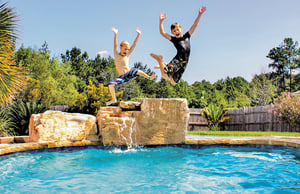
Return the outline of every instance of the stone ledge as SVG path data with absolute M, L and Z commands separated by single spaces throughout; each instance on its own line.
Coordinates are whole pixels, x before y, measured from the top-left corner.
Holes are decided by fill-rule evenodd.
M 13 136 L 11 137 L 0 137 L 0 144 L 6 144 L 21 143 L 27 143 L 31 142 L 30 137 L 28 136 Z
M 141 102 L 127 101 L 121 101 L 119 105 L 122 110 L 125 111 L 140 111 L 141 109 L 141 104 L 142 104 Z
M 254 139 L 241 140 L 243 139 L 237 140 L 239 139 L 199 139 L 201 140 L 187 139 L 185 143 L 185 144 L 189 144 L 208 145 L 269 145 L 280 146 L 296 148 L 300 149 L 300 141 L 296 141 L 284 139 L 266 139 L 252 138 Z
M 186 139 L 185 144 L 182 145 L 240 145 L 262 145 L 281 146 L 289 148 L 293 148 L 300 149 L 300 141 L 297 139 L 287 139 L 283 138 L 273 139 L 263 138 L 265 139 L 256 138 L 243 140 L 241 139 L 222 139 Z M 70 147 L 93 146 L 103 145 L 101 141 L 96 141 L 84 140 L 82 141 L 78 141 L 70 142 L 72 141 L 60 142 L 43 142 L 39 143 L 33 142 L 29 143 L 11 144 L 0 144 L 0 156 L 13 153 L 33 150 L 37 150 L 51 148 Z
M 4 144 L 0 145 L 0 156 L 3 155 L 19 152 L 34 150 L 37 150 L 50 148 L 69 147 L 91 146 L 102 145 L 100 141 L 93 141 L 83 140 L 85 141 L 69 142 L 45 142 L 39 143 L 33 142 L 29 143 L 13 144 Z
M 14 143 L 14 137 L 1 137 L 0 140 L 0 144 L 7 144 Z

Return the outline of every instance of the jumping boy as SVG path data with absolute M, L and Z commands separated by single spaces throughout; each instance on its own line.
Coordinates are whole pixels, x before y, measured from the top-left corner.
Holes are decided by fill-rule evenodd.
M 160 34 L 165 38 L 169 40 L 173 43 L 177 50 L 177 54 L 176 55 L 171 61 L 168 65 L 164 61 L 163 63 L 163 59 L 162 55 L 159 55 L 151 53 L 150 55 L 155 59 L 156 59 L 159 64 L 153 68 L 159 69 L 158 68 L 161 70 L 162 78 L 170 80 L 172 84 L 175 84 L 179 82 L 181 77 L 184 72 L 188 62 L 190 53 L 190 37 L 196 28 L 200 20 L 202 14 L 206 11 L 206 7 L 203 7 L 199 9 L 199 13 L 194 23 L 187 33 L 186 32 L 183 36 L 182 31 L 182 27 L 177 23 L 173 23 L 171 26 L 171 32 L 173 36 L 170 35 L 164 31 L 163 22 L 163 21 L 166 17 L 165 13 L 160 14 Z
M 128 64 L 129 62 L 129 57 L 132 52 L 134 49 L 140 37 L 141 33 L 141 32 L 138 28 L 136 29 L 137 35 L 137 36 L 132 46 L 130 48 L 130 44 L 126 41 L 123 41 L 120 45 L 120 52 L 118 53 L 117 37 L 118 31 L 117 29 L 113 28 L 112 27 L 112 31 L 113 31 L 115 35 L 114 40 L 114 52 L 115 62 L 116 68 L 120 76 L 107 84 L 109 87 L 110 92 L 112 97 L 112 100 L 106 103 L 107 106 L 113 103 L 117 102 L 116 96 L 115 94 L 115 90 L 114 86 L 122 83 L 127 82 L 134 78 L 138 76 L 142 76 L 146 78 L 151 80 L 155 79 L 156 75 L 154 73 L 151 77 L 142 71 L 137 69 L 130 69 Z

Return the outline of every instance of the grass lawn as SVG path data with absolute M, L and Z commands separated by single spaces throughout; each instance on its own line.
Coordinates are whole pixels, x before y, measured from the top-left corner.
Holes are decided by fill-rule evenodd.
M 266 136 L 295 136 L 300 137 L 300 133 L 298 132 L 272 132 L 270 131 L 266 132 L 248 131 L 188 131 L 188 135 L 194 135 L 213 136 L 251 136 L 255 137 Z

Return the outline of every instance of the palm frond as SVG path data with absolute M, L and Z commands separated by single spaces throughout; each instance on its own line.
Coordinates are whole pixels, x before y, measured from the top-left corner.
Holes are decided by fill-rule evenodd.
M 16 21 L 17 23 L 17 17 L 13 9 L 8 7 L 7 3 L 5 3 L 0 5 L 0 106 L 3 105 L 11 100 L 16 92 L 21 89 L 24 85 L 25 74 L 23 69 L 15 65 L 14 57 L 15 41 L 17 37 L 17 31 L 16 33 L 17 26 Z

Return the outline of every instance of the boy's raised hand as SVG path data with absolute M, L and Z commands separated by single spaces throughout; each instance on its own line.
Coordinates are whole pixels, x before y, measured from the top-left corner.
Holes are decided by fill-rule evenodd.
M 199 9 L 199 14 L 201 14 L 205 12 L 206 10 L 206 6 L 203 6 L 203 7 Z
M 113 27 L 111 29 L 116 35 L 118 33 L 118 29 L 117 29 Z
M 166 19 L 167 15 L 166 17 L 166 13 L 161 13 L 160 16 L 160 20 L 162 20 Z
M 139 28 L 136 28 L 136 32 L 139 34 L 141 34 L 141 32 Z

